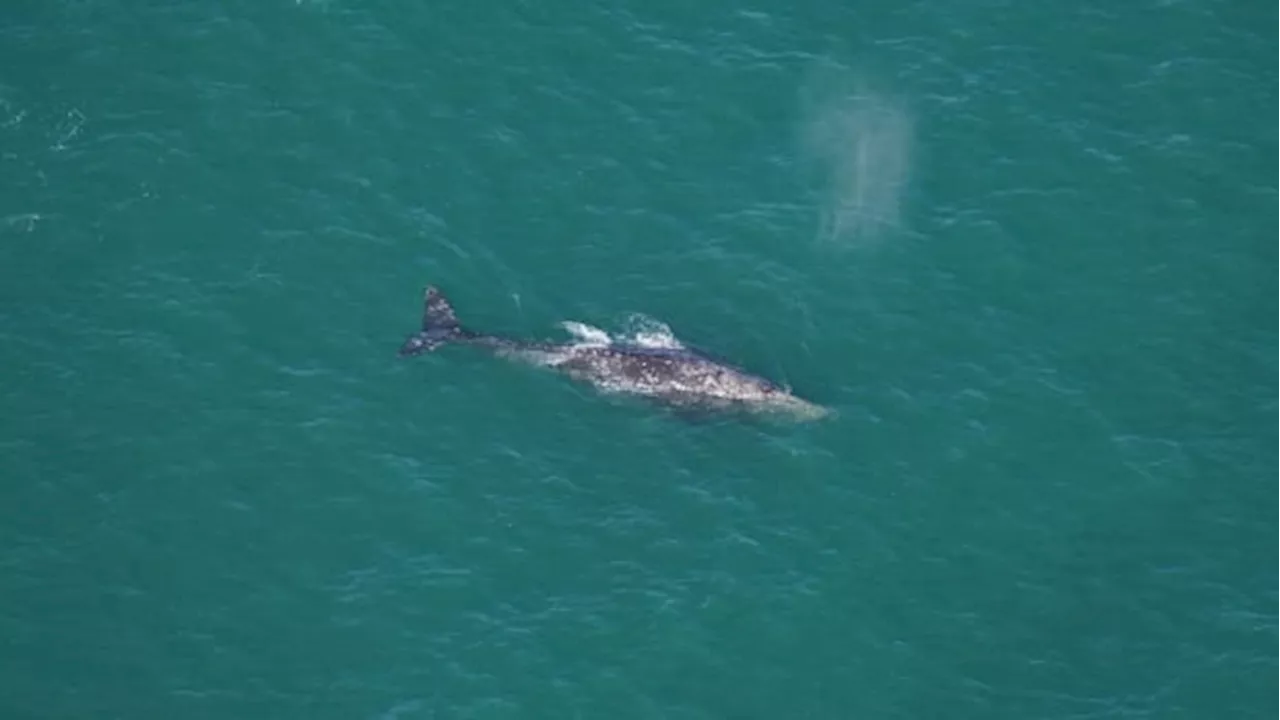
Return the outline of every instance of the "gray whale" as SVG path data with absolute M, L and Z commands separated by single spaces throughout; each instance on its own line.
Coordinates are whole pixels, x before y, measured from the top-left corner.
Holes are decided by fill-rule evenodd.
M 421 330 L 407 338 L 398 352 L 403 357 L 426 353 L 451 344 L 475 346 L 505 357 L 556 370 L 574 379 L 590 384 L 602 392 L 641 396 L 678 408 L 775 413 L 801 420 L 813 420 L 832 415 L 832 411 L 801 398 L 771 381 L 673 342 L 670 346 L 616 341 L 602 331 L 577 323 L 562 323 L 575 339 L 566 343 L 528 342 L 475 332 L 461 325 L 449 300 L 434 286 L 426 287 Z

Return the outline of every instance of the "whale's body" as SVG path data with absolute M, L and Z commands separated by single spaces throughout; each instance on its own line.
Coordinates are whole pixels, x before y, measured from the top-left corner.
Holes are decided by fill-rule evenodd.
M 576 322 L 562 324 L 576 338 L 570 343 L 527 342 L 473 332 L 460 326 L 451 304 L 434 286 L 426 288 L 421 331 L 409 337 L 399 350 L 402 357 L 434 350 L 444 344 L 464 344 L 486 348 L 501 356 L 556 370 L 576 380 L 588 383 L 603 392 L 642 396 L 677 407 L 784 413 L 800 419 L 815 419 L 829 414 L 828 410 L 803 399 L 771 381 L 670 341 L 665 343 L 617 341 L 602 331 Z

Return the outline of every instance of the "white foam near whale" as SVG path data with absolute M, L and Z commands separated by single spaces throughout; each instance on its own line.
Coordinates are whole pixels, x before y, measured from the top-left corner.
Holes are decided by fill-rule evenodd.
M 589 346 L 605 346 L 612 343 L 612 339 L 608 333 L 596 327 L 575 321 L 561 321 L 560 326 L 577 340 L 577 344 Z

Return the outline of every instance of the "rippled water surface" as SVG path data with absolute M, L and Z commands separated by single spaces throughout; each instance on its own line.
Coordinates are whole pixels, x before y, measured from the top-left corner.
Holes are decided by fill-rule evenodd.
M 117 2 L 11 3 L 0 14 L 0 714 L 7 718 L 1271 718 L 1276 716 L 1275 266 L 1274 13 L 1251 3 L 701 3 Z M 623 333 L 647 322 L 839 411 L 829 422 L 795 425 L 688 416 L 600 395 L 549 373 L 456 347 L 404 361 L 395 350 L 418 325 L 425 283 L 443 286 L 468 326 L 524 338 L 564 338 L 563 320 Z

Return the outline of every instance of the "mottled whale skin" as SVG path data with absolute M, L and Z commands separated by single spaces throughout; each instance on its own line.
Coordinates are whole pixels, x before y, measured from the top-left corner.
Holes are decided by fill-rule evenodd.
M 801 398 L 773 382 L 676 344 L 658 345 L 616 341 L 598 329 L 572 322 L 562 324 L 576 339 L 571 343 L 527 342 L 473 332 L 460 324 L 452 306 L 435 285 L 426 287 L 421 331 L 409 337 L 400 348 L 400 356 L 411 356 L 435 350 L 446 344 L 465 344 L 487 349 L 498 355 L 557 370 L 574 379 L 591 384 L 600 391 L 646 397 L 671 406 L 693 409 L 728 410 L 781 414 L 798 420 L 813 420 L 829 416 L 831 411 Z

